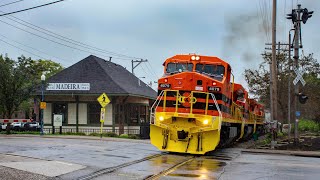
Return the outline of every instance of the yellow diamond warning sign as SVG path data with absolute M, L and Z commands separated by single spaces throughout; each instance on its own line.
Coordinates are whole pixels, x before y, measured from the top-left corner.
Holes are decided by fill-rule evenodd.
M 110 102 L 110 101 L 108 97 L 105 93 L 102 93 L 97 99 L 97 100 L 100 104 L 102 108 L 106 107 L 106 104 L 107 106 Z

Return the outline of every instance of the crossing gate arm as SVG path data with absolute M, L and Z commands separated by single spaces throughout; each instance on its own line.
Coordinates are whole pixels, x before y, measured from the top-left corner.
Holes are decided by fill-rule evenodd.
M 30 119 L 0 119 L 0 123 L 5 123 L 20 122 L 31 122 L 34 120 Z

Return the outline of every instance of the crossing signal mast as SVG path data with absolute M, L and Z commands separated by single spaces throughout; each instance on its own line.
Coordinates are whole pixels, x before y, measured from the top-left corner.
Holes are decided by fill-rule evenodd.
M 303 11 L 302 17 L 300 18 L 302 18 L 302 22 L 305 24 L 310 17 L 312 17 L 313 11 L 310 11 L 310 13 L 306 7 Z
M 293 24 L 297 21 L 297 14 L 296 10 L 293 9 L 291 14 L 287 14 L 288 18 L 287 16 L 287 19 L 291 19 Z
M 299 71 L 299 48 L 302 48 L 301 27 L 301 21 L 302 21 L 304 25 L 306 23 L 308 19 L 312 17 L 313 11 L 308 11 L 308 9 L 306 8 L 302 9 L 300 4 L 297 4 L 298 8 L 292 10 L 291 14 L 287 14 L 287 19 L 291 19 L 293 24 L 294 24 L 294 28 L 295 32 L 293 45 L 294 49 L 295 68 L 294 69 L 297 75 L 296 80 L 293 81 L 293 82 L 295 86 L 295 97 L 294 102 L 295 100 L 294 107 L 296 116 L 295 125 L 295 136 L 294 140 L 295 144 L 299 143 L 298 134 L 298 124 L 300 113 L 298 110 L 298 101 L 302 104 L 306 103 L 308 96 L 307 96 L 300 91 L 299 90 L 299 81 L 301 82 L 304 87 L 305 83 L 302 76 L 303 74 L 303 69 Z M 300 43 L 299 41 L 300 38 Z
M 311 18 L 314 11 L 308 11 L 308 9 L 306 8 L 302 9 L 298 8 L 299 9 L 293 9 L 291 14 L 287 14 L 287 19 L 291 19 L 293 24 L 297 23 L 295 22 L 302 21 L 304 25 L 310 17 Z M 300 21 L 300 16 L 302 12 L 301 20 Z M 298 5 L 299 7 L 302 5 Z M 298 17 L 299 15 L 299 19 L 298 21 Z

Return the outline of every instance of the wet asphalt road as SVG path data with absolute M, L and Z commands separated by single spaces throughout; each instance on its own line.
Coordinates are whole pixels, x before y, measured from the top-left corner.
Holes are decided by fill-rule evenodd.
M 71 139 L 51 138 L 0 136 L 0 179 L 92 179 L 100 180 L 105 179 L 154 179 L 158 178 L 163 179 L 267 179 L 319 179 L 320 175 L 320 158 L 300 157 L 294 156 L 263 154 L 241 153 L 241 149 L 235 149 L 231 148 L 217 151 L 212 156 L 198 156 L 162 153 L 146 141 L 141 141 L 122 139 L 106 139 L 101 140 L 97 139 L 92 140 L 84 139 Z

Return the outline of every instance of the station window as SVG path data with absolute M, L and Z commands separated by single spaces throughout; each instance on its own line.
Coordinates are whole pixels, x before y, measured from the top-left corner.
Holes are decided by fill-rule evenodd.
M 67 103 L 54 103 L 53 110 L 53 114 L 61 114 L 63 115 L 63 119 L 62 123 L 65 124 L 67 124 L 68 112 L 68 108 Z
M 101 105 L 97 103 L 92 103 L 88 104 L 88 116 L 90 124 L 100 124 L 100 117 Z

